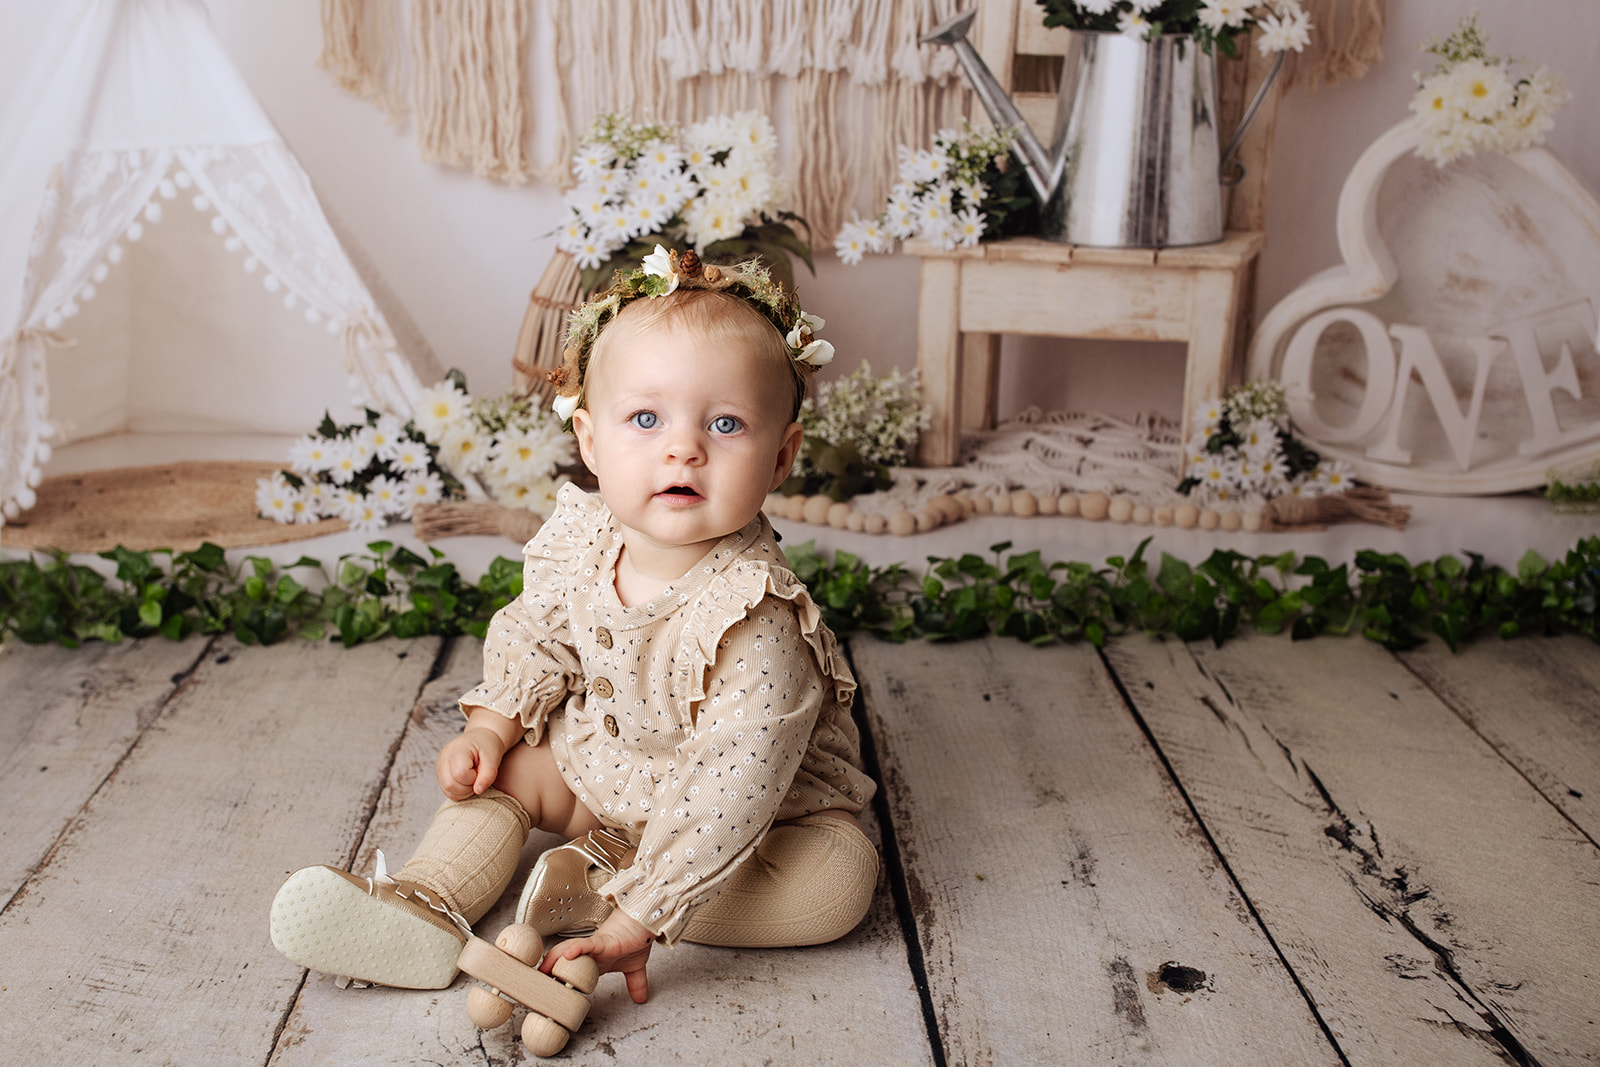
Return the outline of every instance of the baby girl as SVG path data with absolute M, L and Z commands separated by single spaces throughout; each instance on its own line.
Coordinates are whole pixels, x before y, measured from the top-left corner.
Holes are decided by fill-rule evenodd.
M 570 421 L 599 495 L 566 486 L 553 515 L 525 548 L 524 591 L 492 620 L 484 647 L 484 682 L 460 698 L 467 725 L 439 754 L 435 771 L 446 798 L 413 857 L 391 878 L 381 862 L 372 879 L 321 866 L 295 871 L 273 901 L 270 932 L 279 951 L 308 968 L 391 986 L 438 989 L 452 982 L 468 929 L 507 890 L 530 827 L 573 839 L 543 854 L 529 876 L 515 915 L 545 936 L 564 935 L 541 964 L 589 954 L 603 971 L 620 970 L 635 1002 L 647 999 L 646 962 L 655 942 L 768 947 L 824 943 L 850 932 L 866 913 L 876 882 L 879 860 L 855 818 L 876 788 L 862 769 L 851 705 L 855 680 L 806 590 L 790 570 L 761 504 L 790 471 L 803 436 L 796 417 L 812 371 L 833 356 L 791 294 L 754 263 L 719 269 L 660 249 L 572 316 L 555 408 Z

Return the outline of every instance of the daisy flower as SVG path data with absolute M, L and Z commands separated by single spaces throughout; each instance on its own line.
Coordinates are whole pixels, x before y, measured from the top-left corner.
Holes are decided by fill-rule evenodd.
M 1303 11 L 1295 10 L 1281 16 L 1272 14 L 1267 15 L 1258 20 L 1260 35 L 1257 42 L 1258 49 L 1263 55 L 1286 51 L 1301 52 L 1310 42 L 1311 21 L 1309 15 Z
M 977 246 L 985 229 L 985 216 L 976 206 L 967 208 L 957 213 L 954 219 L 954 230 L 958 244 L 965 247 Z
M 608 143 L 601 141 L 583 143 L 573 158 L 573 169 L 581 181 L 596 178 L 608 171 L 616 160 L 615 150 Z
M 407 478 L 402 484 L 400 498 L 403 504 L 402 518 L 411 519 L 416 505 L 437 503 L 444 498 L 444 485 L 438 475 L 431 472 L 420 472 Z
M 393 466 L 402 472 L 414 472 L 426 470 L 431 459 L 426 444 L 407 435 L 396 443 L 394 454 L 389 461 Z
M 852 218 L 843 225 L 835 238 L 834 247 L 838 258 L 847 265 L 859 265 L 868 249 L 868 243 L 863 222 L 858 218 Z
M 258 512 L 261 516 L 277 522 L 287 524 L 295 521 L 294 504 L 301 494 L 280 475 L 276 475 L 271 478 L 258 478 L 255 498 Z
M 319 435 L 307 435 L 292 442 L 289 452 L 289 461 L 291 470 L 301 473 L 313 473 L 327 470 L 333 463 L 332 441 Z
M 448 428 L 439 444 L 439 460 L 446 468 L 460 475 L 477 473 L 487 461 L 490 443 L 476 426 L 468 421 Z
M 366 465 L 365 458 L 359 457 L 351 441 L 345 439 L 333 442 L 332 450 L 332 461 L 327 472 L 334 483 L 340 485 L 348 484 Z
M 1352 471 L 1349 465 L 1342 461 L 1334 460 L 1321 462 L 1316 471 L 1316 477 L 1322 488 L 1329 493 L 1343 493 L 1352 486 Z
M 1151 28 L 1151 23 L 1142 13 L 1134 11 L 1126 11 L 1119 14 L 1117 29 L 1120 34 L 1140 39 L 1148 38 Z
M 386 413 L 380 415 L 376 423 L 371 429 L 371 442 L 374 454 L 382 461 L 392 462 L 404 436 L 404 424 L 396 415 Z
M 368 484 L 366 497 L 367 501 L 375 507 L 385 516 L 398 514 L 401 509 L 400 495 L 402 486 L 400 482 L 386 475 L 378 475 Z
M 468 416 L 469 398 L 449 382 L 444 382 L 424 392 L 418 400 L 414 416 L 414 423 L 428 441 L 437 442 L 448 428 Z

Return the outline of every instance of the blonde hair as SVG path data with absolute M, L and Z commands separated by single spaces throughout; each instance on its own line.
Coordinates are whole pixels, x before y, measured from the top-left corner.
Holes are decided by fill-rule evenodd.
M 745 299 L 727 292 L 704 289 L 680 288 L 666 295 L 633 301 L 624 306 L 596 337 L 585 368 L 585 394 L 597 359 L 603 363 L 605 351 L 629 337 L 671 325 L 678 325 L 713 343 L 744 344 L 788 384 L 793 393 L 789 421 L 794 421 L 808 392 L 812 368 L 793 359 L 787 342 L 772 322 L 753 308 Z

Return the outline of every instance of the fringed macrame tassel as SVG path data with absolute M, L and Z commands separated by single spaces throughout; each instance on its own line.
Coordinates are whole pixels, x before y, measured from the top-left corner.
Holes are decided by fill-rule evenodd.
M 322 0 L 323 48 L 316 65 L 334 76 L 339 87 L 379 106 L 391 122 L 398 122 L 405 112 L 407 95 L 403 87 L 403 65 L 396 22 L 398 6 L 390 0 Z
M 493 501 L 465 501 L 416 506 L 413 512 L 413 530 L 419 539 L 426 542 L 457 536 L 487 536 L 502 535 L 519 544 L 524 544 L 533 538 L 542 525 L 543 519 L 537 513 L 523 509 L 510 508 Z
M 1391 503 L 1386 488 L 1356 486 L 1343 493 L 1312 497 L 1278 497 L 1268 502 L 1262 513 L 1262 530 L 1278 530 L 1320 528 L 1330 524 L 1344 522 L 1366 522 L 1403 530 L 1409 519 L 1410 507 Z
M 412 7 L 412 54 L 416 70 L 415 99 L 418 141 L 423 159 L 472 168 L 475 174 L 509 183 L 525 182 L 532 174 L 523 146 L 527 131 L 525 96 L 521 75 L 528 34 L 528 14 L 525 0 L 491 4 L 460 0 L 417 0 Z
M 1305 53 L 1293 58 L 1286 84 L 1304 84 L 1310 90 L 1332 85 L 1346 78 L 1354 79 L 1362 77 L 1368 68 L 1382 58 L 1382 38 L 1386 23 L 1387 0 L 1305 0 L 1304 6 L 1312 21 L 1311 44 Z

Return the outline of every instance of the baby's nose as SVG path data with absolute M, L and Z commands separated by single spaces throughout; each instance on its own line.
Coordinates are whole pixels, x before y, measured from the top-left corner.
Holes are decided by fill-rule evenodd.
M 701 434 L 696 430 L 679 430 L 670 434 L 666 441 L 666 454 L 668 459 L 684 462 L 696 462 L 704 459 L 705 445 Z

